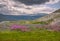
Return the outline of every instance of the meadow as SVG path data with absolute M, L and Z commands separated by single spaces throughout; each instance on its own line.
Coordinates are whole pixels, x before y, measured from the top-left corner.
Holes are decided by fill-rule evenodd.
M 60 25 L 59 28 L 56 25 L 51 28 L 48 27 L 48 25 L 44 25 L 44 24 L 46 24 L 46 22 L 39 22 L 39 23 L 37 22 L 34 23 L 34 22 L 32 23 L 32 22 L 29 22 L 30 21 L 26 22 L 26 24 L 25 23 L 24 21 L 20 23 L 20 22 L 5 22 L 5 24 L 3 23 L 2 25 L 0 24 L 0 29 L 1 31 L 0 31 L 0 41 L 60 41 L 60 31 L 57 31 L 59 29 L 60 30 L 59 28 L 60 28 Z M 28 26 L 26 26 L 26 24 L 28 24 Z M 34 24 L 34 25 L 31 25 L 31 24 Z M 6 29 L 6 30 L 3 30 L 3 29 Z M 51 21 L 49 20 L 49 22 Z M 36 25 L 38 23 L 38 25 Z M 53 28 L 53 30 L 51 30 Z M 41 24 L 43 24 L 41 25 Z M 21 24 L 22 23 L 22 24 Z M 30 24 L 29 23 L 30 23 Z M 24 24 L 25 24 L 25 25 Z M 30 25 L 30 26 L 29 25 Z M 42 25 L 43 25 L 43 26 Z M 6 27 L 6 28 L 5 28 Z M 56 29 L 55 28 L 56 28 Z M 58 28 L 58 29 L 57 28 Z
M 42 29 L 38 30 L 37 28 L 36 30 L 28 32 L 15 31 L 4 31 L 0 32 L 0 41 L 60 41 L 60 32 L 49 31 Z

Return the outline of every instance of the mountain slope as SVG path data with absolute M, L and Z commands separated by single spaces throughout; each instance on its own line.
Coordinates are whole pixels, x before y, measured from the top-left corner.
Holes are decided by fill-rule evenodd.
M 60 9 L 52 13 L 56 13 L 55 17 L 54 15 L 54 21 L 50 24 L 54 25 L 55 24 L 60 25 Z
M 60 31 L 60 9 L 58 10 L 57 10 L 54 12 L 48 15 L 41 18 L 39 18 L 35 20 L 32 21 L 35 21 L 34 24 L 43 24 L 41 26 L 50 31 Z
M 52 19 L 60 19 L 60 9 L 48 15 L 38 19 L 35 20 L 37 21 L 46 21 Z

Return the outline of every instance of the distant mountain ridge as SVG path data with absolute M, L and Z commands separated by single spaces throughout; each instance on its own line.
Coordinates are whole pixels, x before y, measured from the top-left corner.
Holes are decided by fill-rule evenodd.
M 30 15 L 6 15 L 0 14 L 0 21 L 10 21 L 21 20 L 33 20 L 44 16 L 48 14 L 43 14 L 42 12 L 42 14 Z

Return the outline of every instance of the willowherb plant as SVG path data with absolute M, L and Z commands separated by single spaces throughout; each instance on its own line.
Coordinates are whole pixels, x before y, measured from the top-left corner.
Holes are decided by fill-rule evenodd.
M 18 25 L 14 24 L 15 25 L 11 25 L 11 29 L 14 30 L 26 31 L 31 31 L 29 30 L 31 29 L 26 26 L 22 25 Z

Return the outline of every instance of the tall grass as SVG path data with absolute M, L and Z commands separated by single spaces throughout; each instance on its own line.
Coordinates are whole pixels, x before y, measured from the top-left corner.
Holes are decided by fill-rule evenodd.
M 40 29 L 36 29 L 36 30 L 28 32 L 15 31 L 4 31 L 0 32 L 0 41 L 60 41 L 60 32 L 47 31 L 47 30 Z

